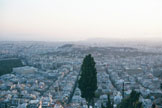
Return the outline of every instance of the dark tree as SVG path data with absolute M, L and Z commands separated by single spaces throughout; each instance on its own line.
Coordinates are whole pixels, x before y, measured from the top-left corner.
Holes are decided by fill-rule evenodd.
M 113 102 L 111 102 L 110 95 L 108 93 L 108 100 L 106 104 L 106 108 L 113 108 Z
M 119 104 L 117 108 L 143 108 L 142 104 L 143 103 L 139 102 L 140 93 L 136 92 L 137 91 L 132 91 L 130 95 L 131 96 L 126 97 L 128 98 L 123 99 L 121 103 Z
M 113 104 L 114 105 L 113 101 L 112 103 L 111 101 L 109 93 L 107 96 L 107 100 L 106 105 L 105 107 L 102 102 L 101 107 L 102 108 L 114 108 Z
M 97 89 L 97 72 L 95 67 L 95 63 L 94 58 L 90 55 L 92 54 L 90 54 L 86 56 L 83 61 L 81 68 L 81 73 L 79 81 L 79 88 L 81 91 L 81 97 L 86 99 L 86 100 L 88 104 L 88 108 L 89 108 L 89 105 L 92 104 L 94 108 L 94 102 L 95 92 Z
M 4 60 L 0 60 L 0 76 L 6 74 L 8 74 L 12 72 L 12 68 L 16 67 L 20 67 L 23 66 L 23 65 L 20 59 L 8 59 Z
M 102 102 L 101 107 L 101 108 L 105 108 L 105 107 Z
M 161 91 L 162 89 L 162 82 L 160 85 Z
M 152 108 L 156 108 L 156 104 L 154 102 L 152 105 Z

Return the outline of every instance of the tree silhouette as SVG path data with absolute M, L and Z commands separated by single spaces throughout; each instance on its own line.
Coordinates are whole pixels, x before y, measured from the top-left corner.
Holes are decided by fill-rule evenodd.
M 113 102 L 111 102 L 110 95 L 108 93 L 107 97 L 108 95 L 108 100 L 106 104 L 106 108 L 113 108 Z
M 128 98 L 123 99 L 121 103 L 119 104 L 117 108 L 143 108 L 142 104 L 143 103 L 139 102 L 140 93 L 137 92 L 133 90 L 130 95 L 131 96 L 126 97 Z
M 94 102 L 93 98 L 95 97 L 95 92 L 97 89 L 97 72 L 95 67 L 95 63 L 94 58 L 90 55 L 92 54 L 90 54 L 86 56 L 83 61 L 81 68 L 81 73 L 79 81 L 79 88 L 81 91 L 81 97 L 86 99 L 88 106 L 88 108 L 89 108 L 90 104 L 93 104 L 93 108 L 94 106 Z

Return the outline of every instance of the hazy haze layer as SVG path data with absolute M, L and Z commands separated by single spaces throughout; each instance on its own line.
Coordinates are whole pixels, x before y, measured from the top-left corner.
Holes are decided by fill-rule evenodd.
M 68 41 L 79 40 L 83 40 L 89 38 L 103 37 L 104 38 L 162 38 L 162 0 L 0 0 L 0 40 L 30 40 L 49 41 L 64 40 Z

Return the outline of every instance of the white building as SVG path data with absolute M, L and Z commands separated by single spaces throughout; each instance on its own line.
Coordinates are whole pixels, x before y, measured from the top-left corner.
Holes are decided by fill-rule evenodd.
M 26 67 L 21 67 L 13 68 L 13 73 L 20 74 L 31 74 L 32 72 L 32 74 L 36 72 L 37 70 L 37 69 L 33 67 L 25 66 Z

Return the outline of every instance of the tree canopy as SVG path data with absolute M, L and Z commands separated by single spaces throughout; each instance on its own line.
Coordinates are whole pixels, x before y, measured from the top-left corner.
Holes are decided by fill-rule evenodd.
M 128 98 L 123 99 L 121 103 L 119 104 L 117 108 L 143 108 L 142 103 L 143 102 L 139 102 L 140 95 L 141 94 L 133 90 L 130 95 L 131 96 L 126 97 Z
M 12 68 L 17 67 L 19 67 L 23 66 L 23 65 L 20 59 L 8 59 L 6 60 L 1 60 L 0 63 L 0 76 L 6 74 L 8 74 L 12 72 Z
M 79 81 L 79 88 L 81 91 L 81 97 L 86 99 L 86 100 L 88 104 L 88 108 L 89 106 L 89 104 L 92 103 L 93 99 L 95 96 L 95 92 L 97 89 L 97 72 L 95 66 L 96 62 L 95 64 L 94 58 L 90 55 L 92 54 L 90 54 L 86 56 L 83 61 L 81 68 L 81 73 Z

